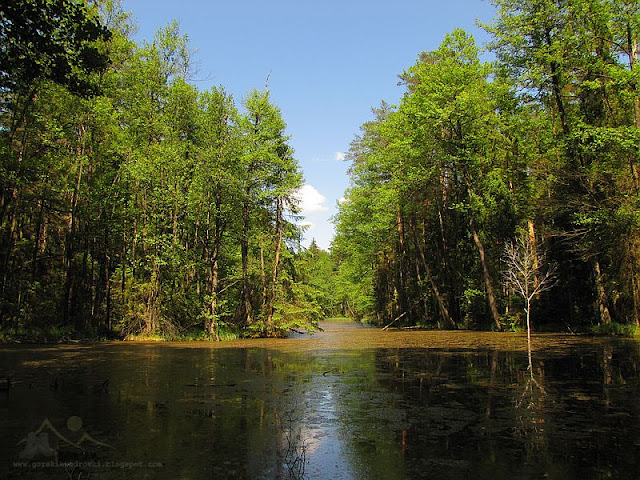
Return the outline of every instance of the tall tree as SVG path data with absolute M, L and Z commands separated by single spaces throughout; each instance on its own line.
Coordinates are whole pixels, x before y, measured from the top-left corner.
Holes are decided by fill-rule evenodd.
M 285 210 L 291 210 L 294 203 L 295 193 L 302 184 L 302 176 L 292 150 L 288 145 L 285 133 L 285 124 L 278 108 L 269 102 L 269 92 L 252 91 L 245 101 L 245 113 L 241 123 L 244 134 L 245 149 L 241 160 L 245 173 L 241 176 L 242 200 L 242 229 L 240 237 L 243 280 L 242 296 L 244 307 L 243 317 L 246 324 L 250 327 L 257 319 L 256 310 L 259 316 L 258 331 L 264 327 L 267 336 L 274 333 L 274 309 L 285 226 Z M 252 288 L 249 268 L 250 258 L 250 239 L 252 234 L 268 241 L 272 244 L 271 275 L 267 278 L 265 259 L 264 244 L 259 245 L 260 252 L 260 289 Z M 261 295 L 261 303 L 251 302 Z M 257 234 L 261 229 L 266 235 Z
M 373 273 L 379 312 L 390 320 L 403 313 L 410 322 L 424 320 L 434 316 L 452 328 L 464 322 L 482 324 L 487 317 L 496 329 L 501 329 L 499 295 L 494 278 L 500 254 L 494 245 L 510 237 L 516 222 L 516 200 L 513 190 L 509 188 L 507 147 L 513 126 L 508 121 L 514 114 L 514 102 L 510 86 L 498 76 L 492 66 L 481 62 L 473 38 L 458 30 L 446 36 L 439 49 L 421 54 L 417 63 L 402 75 L 407 91 L 397 111 L 387 111 L 376 121 L 365 126 L 365 136 L 354 144 L 352 176 L 354 185 L 339 215 L 337 244 L 357 244 L 356 238 L 345 228 L 351 228 L 350 212 L 357 208 L 366 219 L 364 225 L 380 229 L 381 241 L 375 237 L 361 240 L 370 245 L 369 261 L 377 256 L 378 267 Z M 485 297 L 486 311 L 477 307 L 475 297 Z M 375 216 L 365 211 L 378 208 L 386 211 L 385 216 Z M 452 305 L 453 298 L 466 298 L 467 305 Z M 435 313 L 429 304 L 429 298 L 436 302 Z M 475 253 L 467 245 L 475 246 Z
M 600 323 L 609 323 L 614 316 L 622 320 L 631 315 L 637 322 L 637 272 L 622 266 L 637 264 L 637 218 L 629 214 L 637 205 L 637 133 L 636 111 L 638 92 L 634 71 L 637 67 L 637 54 L 638 2 L 586 0 L 572 2 L 499 0 L 494 2 L 498 8 L 498 18 L 489 29 L 495 37 L 493 48 L 518 83 L 524 87 L 522 99 L 538 102 L 550 112 L 550 128 L 560 149 L 550 150 L 546 155 L 557 157 L 553 176 L 558 180 L 552 189 L 555 205 L 551 213 L 558 238 L 565 239 L 555 247 L 562 251 L 564 278 L 570 282 L 566 287 L 572 292 L 589 291 L 578 285 L 586 276 L 580 272 L 590 269 L 594 304 Z M 626 258 L 623 265 L 617 258 Z
M 239 212 L 235 205 L 241 196 L 237 180 L 239 176 L 237 160 L 240 154 L 240 132 L 237 124 L 238 116 L 232 97 L 220 87 L 200 95 L 201 118 L 199 132 L 199 148 L 189 202 L 190 212 L 190 221 L 194 222 L 193 242 L 198 251 L 195 259 L 201 258 L 204 263 L 204 298 L 206 305 L 203 313 L 205 330 L 208 334 L 218 336 L 218 323 L 221 316 L 220 279 L 224 252 L 229 233 L 238 230 L 234 220 Z
M 39 310 L 36 299 L 47 289 L 47 296 L 55 302 L 62 290 L 70 290 L 72 275 L 69 269 L 74 251 L 71 245 L 77 235 L 79 210 L 85 167 L 92 142 L 91 126 L 94 122 L 94 109 L 100 102 L 93 98 L 100 90 L 109 60 L 108 44 L 112 34 L 102 24 L 95 11 L 82 3 L 67 1 L 43 2 L 9 2 L 0 7 L 0 107 L 2 166 L 0 173 L 0 262 L 2 266 L 0 318 L 24 319 L 33 315 L 33 307 L 38 310 L 36 317 L 48 310 L 49 314 L 68 313 L 65 301 Z M 66 273 L 65 287 L 59 288 L 58 277 L 50 276 L 62 257 Z M 62 237 L 65 251 L 60 255 L 56 243 Z

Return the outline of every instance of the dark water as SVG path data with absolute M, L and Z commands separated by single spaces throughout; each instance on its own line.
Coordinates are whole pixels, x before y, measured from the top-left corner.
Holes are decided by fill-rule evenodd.
M 582 338 L 573 336 L 534 335 L 534 378 L 527 370 L 526 336 L 470 332 L 384 332 L 348 324 L 326 324 L 324 333 L 285 340 L 238 341 L 221 344 L 112 344 L 65 346 L 0 346 L 0 379 L 10 376 L 14 382 L 9 390 L 0 382 L 0 478 L 131 479 L 268 479 L 283 478 L 334 479 L 640 479 L 640 343 L 635 340 Z

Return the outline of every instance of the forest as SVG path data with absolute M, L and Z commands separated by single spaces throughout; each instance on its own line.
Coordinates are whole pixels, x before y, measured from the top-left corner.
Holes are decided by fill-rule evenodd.
M 308 281 L 313 253 L 298 249 L 300 232 L 295 223 L 298 211 L 295 193 L 302 184 L 302 172 L 289 144 L 280 110 L 270 100 L 268 90 L 248 92 L 240 106 L 221 86 L 202 92 L 189 83 L 192 55 L 188 41 L 175 22 L 158 30 L 153 42 L 137 44 L 132 40 L 134 24 L 118 2 L 36 1 L 10 0 L 2 5 L 0 88 L 2 92 L 0 143 L 2 166 L 0 173 L 0 322 L 5 333 L 38 332 L 71 337 L 75 331 L 105 336 L 174 338 L 184 336 L 218 339 L 235 335 L 278 336 L 294 328 L 312 328 L 323 312 Z
M 236 336 L 283 336 L 293 329 L 314 329 L 321 318 L 339 315 L 380 325 L 506 330 L 523 328 L 524 312 L 539 326 L 564 330 L 633 331 L 640 321 L 640 79 L 638 58 L 639 6 L 636 0 L 494 0 L 496 19 L 484 27 L 492 39 L 484 48 L 462 29 L 448 34 L 436 50 L 423 52 L 399 77 L 406 93 L 396 107 L 383 102 L 355 139 L 349 153 L 351 185 L 335 219 L 336 235 L 330 253 L 316 247 L 302 248 L 297 190 L 303 185 L 303 173 L 291 147 L 281 110 L 271 101 L 268 88 L 249 92 L 239 104 L 221 85 L 202 92 L 190 82 L 193 60 L 188 38 L 174 22 L 158 30 L 152 42 L 134 42 L 134 22 L 117 1 L 6 0 L 0 8 L 0 325 L 3 338 L 87 335 L 106 338 L 194 338 L 219 340 Z
M 351 185 L 336 220 L 337 233 L 332 250 L 346 288 L 349 311 L 355 317 L 383 324 L 502 330 L 522 328 L 524 310 L 541 327 L 565 331 L 632 332 L 638 326 L 640 310 L 640 208 L 638 163 L 640 146 L 640 81 L 638 57 L 640 5 L 634 0 L 493 0 L 497 18 L 483 27 L 491 37 L 483 49 L 462 29 L 448 34 L 437 49 L 421 53 L 415 63 L 398 76 L 406 91 L 397 107 L 383 103 L 374 110 L 375 119 L 364 124 L 349 153 Z

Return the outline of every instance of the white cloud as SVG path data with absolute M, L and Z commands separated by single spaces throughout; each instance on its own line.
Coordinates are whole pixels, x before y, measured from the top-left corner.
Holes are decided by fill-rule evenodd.
M 313 158 L 312 161 L 316 163 L 328 163 L 336 161 L 341 162 L 345 161 L 346 157 L 346 153 L 338 151 L 331 155 L 323 154 L 319 156 Z
M 327 199 L 316 188 L 308 184 L 304 184 L 298 191 L 297 195 L 300 200 L 300 207 L 303 215 L 309 214 L 326 212 L 328 209 L 325 203 Z
M 343 204 L 348 201 L 346 197 L 344 196 L 343 196 L 338 199 L 338 204 Z
M 305 220 L 298 223 L 299 226 L 310 230 L 314 228 L 314 223 L 310 221 L 306 220 Z

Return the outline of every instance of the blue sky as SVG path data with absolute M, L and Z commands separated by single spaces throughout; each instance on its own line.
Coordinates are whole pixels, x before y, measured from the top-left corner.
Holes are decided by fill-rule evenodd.
M 267 75 L 272 99 L 282 111 L 296 156 L 303 170 L 306 184 L 301 194 L 307 222 L 311 225 L 306 234 L 306 245 L 314 237 L 319 246 L 326 249 L 330 246 L 333 230 L 330 218 L 349 183 L 344 155 L 363 122 L 372 119 L 371 110 L 383 100 L 395 105 L 403 95 L 396 76 L 414 63 L 420 52 L 436 49 L 445 34 L 458 27 L 469 30 L 480 44 L 487 36 L 476 25 L 476 20 L 490 21 L 494 11 L 488 0 L 419 1 L 415 0 L 272 0 L 268 1 L 246 0 L 209 1 L 197 0 L 123 0 L 123 8 L 132 13 L 138 27 L 137 40 L 151 40 L 156 29 L 178 19 L 182 32 L 189 36 L 197 73 L 193 82 L 201 91 L 220 84 L 235 97 L 237 105 L 254 88 L 263 89 Z

